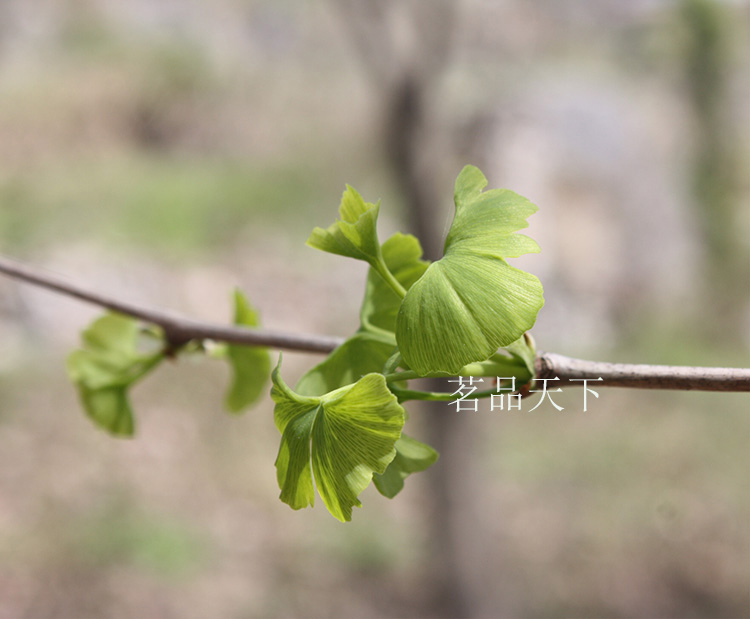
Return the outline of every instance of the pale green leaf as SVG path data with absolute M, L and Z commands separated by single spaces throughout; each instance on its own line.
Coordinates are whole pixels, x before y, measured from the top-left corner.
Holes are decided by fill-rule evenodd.
M 536 277 L 509 265 L 504 258 L 540 250 L 534 241 L 514 232 L 527 226 L 526 217 L 537 210 L 528 200 L 508 190 L 494 190 L 481 193 L 488 182 L 477 168 L 466 166 L 456 181 L 455 195 L 456 213 L 445 246 L 445 257 L 429 266 L 423 276 L 411 287 L 402 303 L 397 320 L 396 336 L 404 361 L 414 370 L 423 375 L 435 372 L 457 373 L 466 364 L 486 360 L 501 347 L 510 345 L 532 327 L 544 302 L 541 284 Z
M 373 372 L 380 372 L 396 346 L 394 331 L 401 299 L 373 267 L 369 269 L 365 295 L 360 313 L 362 325 L 361 329 L 337 348 L 323 361 L 303 375 L 295 387 L 297 393 L 305 395 L 321 395 L 339 387 L 355 382 L 364 375 Z M 428 263 L 420 259 L 423 251 L 415 236 L 396 233 L 382 245 L 382 255 L 387 267 L 406 290 L 424 273 Z
M 160 351 L 144 353 L 138 350 L 141 332 L 137 320 L 117 314 L 108 314 L 93 322 L 82 334 L 84 347 L 70 354 L 67 361 L 68 373 L 77 390 L 82 404 L 88 416 L 99 426 L 116 435 L 129 436 L 134 433 L 134 418 L 128 395 L 129 388 L 150 371 L 164 358 Z
M 400 436 L 404 421 L 404 411 L 388 388 L 381 374 L 368 374 L 352 385 L 348 385 L 320 397 L 309 397 L 296 394 L 280 378 L 278 365 L 272 375 L 273 384 L 272 397 L 276 404 L 274 416 L 277 427 L 283 436 L 276 464 L 281 500 L 297 510 L 314 503 L 313 480 L 324 503 L 331 514 L 342 522 L 351 520 L 352 506 L 362 506 L 357 497 L 371 482 L 374 473 L 383 473 L 396 454 L 394 445 Z
M 381 335 L 360 331 L 348 339 L 338 347 L 323 361 L 312 368 L 301 377 L 295 387 L 295 391 L 300 395 L 319 396 L 345 385 L 354 383 L 367 373 L 380 372 L 395 348 L 395 339 L 390 339 Z
M 99 426 L 107 430 L 114 435 L 125 436 L 132 436 L 134 432 L 134 417 L 127 393 L 128 388 L 123 386 L 115 386 L 92 389 L 84 384 L 79 384 L 77 388 L 81 402 L 89 417 Z
M 515 377 L 517 389 L 531 381 L 535 375 L 536 354 L 533 339 L 529 333 L 525 333 L 522 337 L 492 355 L 487 361 L 467 365 L 458 372 L 460 376 L 483 376 L 494 375 L 501 378 L 508 378 Z
M 227 408 L 233 412 L 239 412 L 256 402 L 264 392 L 271 370 L 271 362 L 267 348 L 234 345 L 230 344 L 226 346 L 226 354 L 231 366 L 233 375 L 232 382 L 227 394 L 225 402 Z M 259 327 L 259 316 L 239 289 L 234 291 L 234 324 L 242 326 Z
M 402 299 L 372 266 L 369 270 L 364 298 L 360 315 L 363 330 L 395 332 L 397 315 Z M 421 259 L 423 252 L 418 239 L 411 235 L 396 233 L 382 244 L 382 255 L 386 266 L 406 291 L 423 275 L 429 263 Z
M 526 333 L 518 340 L 507 346 L 505 348 L 512 356 L 524 363 L 525 367 L 529 373 L 530 377 L 526 382 L 532 377 L 535 376 L 536 352 L 534 341 L 530 334 Z
M 379 210 L 379 204 L 366 203 L 357 191 L 347 185 L 339 210 L 340 219 L 326 229 L 316 227 L 306 242 L 310 246 L 331 253 L 362 260 L 372 263 L 380 260 L 380 245 L 378 240 L 376 227 Z
M 406 435 L 402 434 L 396 444 L 396 455 L 383 474 L 375 474 L 372 481 L 380 493 L 389 498 L 395 497 L 404 487 L 404 481 L 410 474 L 423 471 L 433 464 L 438 458 L 438 452 L 433 448 Z

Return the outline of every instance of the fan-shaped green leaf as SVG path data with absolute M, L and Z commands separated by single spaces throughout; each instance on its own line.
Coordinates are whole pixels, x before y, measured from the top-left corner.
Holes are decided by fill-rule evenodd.
M 379 210 L 379 204 L 365 203 L 363 199 L 355 189 L 348 185 L 343 194 L 339 211 L 340 219 L 326 229 L 316 227 L 306 242 L 310 246 L 331 253 L 363 260 L 371 263 L 380 259 L 380 245 L 378 240 L 376 227 Z
M 423 471 L 433 464 L 438 458 L 438 452 L 433 448 L 406 435 L 402 434 L 396 444 L 396 455 L 383 474 L 375 474 L 372 481 L 380 493 L 389 498 L 395 497 L 404 487 L 404 481 L 410 474 Z
M 128 387 L 120 386 L 106 387 L 93 389 L 84 384 L 78 384 L 78 391 L 80 400 L 89 417 L 98 425 L 114 435 L 125 436 L 132 436 L 134 432 L 134 415 L 128 398 Z
M 295 391 L 300 395 L 313 396 L 320 396 L 345 385 L 354 383 L 367 373 L 380 372 L 395 348 L 395 338 L 391 339 L 380 334 L 371 333 L 360 331 L 348 339 L 338 347 L 322 362 L 312 368 L 301 377 L 295 387 Z
M 128 396 L 128 389 L 158 364 L 164 358 L 161 352 L 142 353 L 138 349 L 140 330 L 137 320 L 117 314 L 108 314 L 93 322 L 82 334 L 84 348 L 70 354 L 67 361 L 68 373 L 78 392 L 82 404 L 89 417 L 98 425 L 114 435 L 131 436 L 134 431 L 134 419 Z
M 412 369 L 424 375 L 433 372 L 457 373 L 465 364 L 488 359 L 500 347 L 510 345 L 533 326 L 538 312 L 544 303 L 541 284 L 536 277 L 507 264 L 504 258 L 540 251 L 535 242 L 514 232 L 527 226 L 526 217 L 536 211 L 536 207 L 524 198 L 508 190 L 493 190 L 481 193 L 487 182 L 483 174 L 474 166 L 466 166 L 456 181 L 455 194 L 456 214 L 445 245 L 445 257 L 429 266 L 423 276 L 411 287 L 403 301 L 397 319 L 396 336 L 403 358 Z
M 363 330 L 395 332 L 396 326 L 396 318 L 402 299 L 374 268 L 369 268 L 365 293 L 360 315 Z M 407 234 L 396 233 L 382 244 L 382 254 L 386 267 L 406 291 L 423 275 L 430 262 L 422 260 L 422 248 L 417 238 Z
M 230 343 L 227 347 L 227 356 L 231 366 L 233 375 L 232 382 L 226 397 L 225 405 L 231 412 L 239 412 L 253 404 L 262 395 L 267 381 L 270 376 L 271 366 L 270 357 L 267 348 L 232 345 Z M 253 327 L 259 326 L 259 318 L 257 314 L 241 291 L 237 289 L 234 293 L 234 324 Z
M 320 397 L 308 397 L 295 394 L 281 379 L 278 365 L 272 374 L 272 397 L 276 403 L 274 414 L 277 427 L 282 434 L 281 445 L 276 463 L 278 480 L 281 491 L 281 500 L 296 510 L 314 504 L 313 476 L 319 493 L 329 512 L 340 521 L 350 521 L 352 506 L 362 506 L 357 497 L 371 482 L 373 473 L 383 473 L 396 454 L 394 446 L 400 436 L 404 421 L 404 411 L 388 388 L 382 375 L 369 373 L 353 385 L 346 386 Z
M 536 362 L 536 352 L 534 340 L 530 334 L 526 333 L 518 340 L 507 346 L 505 348 L 513 357 L 523 362 L 530 376 L 528 380 L 534 377 L 536 372 L 535 366 Z

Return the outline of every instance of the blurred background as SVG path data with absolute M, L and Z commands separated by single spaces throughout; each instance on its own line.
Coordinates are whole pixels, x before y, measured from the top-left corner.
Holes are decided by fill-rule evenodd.
M 245 289 L 269 328 L 345 336 L 356 329 L 366 266 L 309 249 L 303 244 L 312 226 L 332 223 L 346 182 L 372 201 L 382 197 L 380 238 L 402 228 L 419 232 L 428 255 L 437 256 L 451 219 L 453 181 L 464 163 L 480 165 L 492 187 L 509 187 L 539 204 L 529 230 L 544 251 L 513 262 L 541 277 L 547 301 L 533 333 L 541 349 L 603 361 L 750 366 L 750 2 L 707 0 L 461 0 L 346 0 L 309 3 L 298 0 L 1 0 L 0 5 L 0 251 L 111 295 L 213 321 L 229 321 L 231 288 Z M 336 522 L 321 505 L 296 513 L 279 501 L 273 463 L 279 443 L 269 398 L 240 418 L 220 410 L 228 369 L 208 359 L 184 359 L 160 369 L 133 392 L 138 428 L 135 440 L 113 440 L 87 422 L 66 379 L 64 361 L 96 309 L 0 276 L 0 618 L 141 617 L 749 617 L 750 611 L 750 408 L 748 395 L 602 390 L 583 413 L 581 391 L 569 390 L 534 412 L 451 412 L 447 406 L 412 410 L 410 434 L 439 446 L 443 457 L 431 473 L 414 476 L 393 502 L 368 489 L 350 524 Z M 288 352 L 284 372 L 290 384 L 319 358 Z

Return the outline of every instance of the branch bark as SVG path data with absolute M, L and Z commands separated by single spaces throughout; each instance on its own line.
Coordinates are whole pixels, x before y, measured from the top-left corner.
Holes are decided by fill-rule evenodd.
M 0 272 L 19 280 L 57 292 L 158 326 L 164 330 L 166 338 L 172 347 L 177 348 L 192 340 L 203 340 L 207 339 L 235 344 L 251 346 L 261 346 L 284 350 L 327 353 L 343 342 L 342 338 L 305 334 L 298 334 L 261 329 L 255 329 L 197 321 L 172 312 L 144 307 L 84 288 L 55 275 L 4 257 L 0 256 Z
M 309 334 L 301 334 L 217 324 L 199 321 L 170 312 L 145 307 L 92 291 L 47 272 L 0 256 L 0 272 L 19 280 L 162 327 L 170 344 L 178 347 L 192 340 L 211 340 L 249 346 L 260 346 L 283 350 L 307 352 L 328 353 L 343 342 L 342 338 Z M 582 385 L 580 379 L 603 379 L 594 383 L 599 386 L 671 390 L 692 390 L 734 392 L 750 392 L 750 369 L 736 368 L 675 366 L 599 362 L 583 360 L 548 352 L 539 352 L 536 364 L 538 378 L 559 380 L 570 385 Z
M 580 385 L 581 379 L 596 379 L 601 377 L 603 381 L 594 383 L 602 386 L 647 389 L 721 391 L 728 392 L 750 392 L 750 369 L 710 367 L 675 366 L 600 362 L 583 360 L 569 357 L 554 353 L 539 353 L 537 357 L 537 377 L 551 379 L 558 377 L 562 383 L 573 381 L 572 385 Z

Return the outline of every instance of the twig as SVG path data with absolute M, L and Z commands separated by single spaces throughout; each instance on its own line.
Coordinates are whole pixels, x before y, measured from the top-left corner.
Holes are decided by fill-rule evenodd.
M 160 326 L 172 346 L 180 346 L 192 340 L 212 340 L 250 346 L 261 346 L 284 350 L 328 353 L 343 342 L 337 337 L 282 332 L 221 325 L 198 321 L 169 312 L 147 308 L 91 291 L 51 274 L 0 256 L 0 272 L 17 279 Z M 550 388 L 562 383 L 581 386 L 580 379 L 603 379 L 590 385 L 652 389 L 695 390 L 733 392 L 750 392 L 750 369 L 629 364 L 588 361 L 547 352 L 539 353 L 537 359 L 537 377 L 543 379 L 560 378 L 560 383 L 551 383 Z
M 228 326 L 198 321 L 170 312 L 148 308 L 92 291 L 54 275 L 0 256 L 0 272 L 15 278 L 71 297 L 121 313 L 158 326 L 164 330 L 165 336 L 172 347 L 176 348 L 192 340 L 212 340 L 250 346 L 264 346 L 277 349 L 328 353 L 342 342 L 341 338 L 303 334 L 298 334 L 233 326 Z
M 591 382 L 590 386 L 598 385 L 603 386 L 671 390 L 692 390 L 734 392 L 750 392 L 750 369 L 710 367 L 674 366 L 601 362 L 577 359 L 554 353 L 539 353 L 537 360 L 537 378 L 560 379 L 560 383 L 574 380 L 573 385 L 581 385 L 580 379 L 595 379 L 602 377 L 603 381 Z M 553 388 L 559 385 L 556 381 L 548 385 Z

